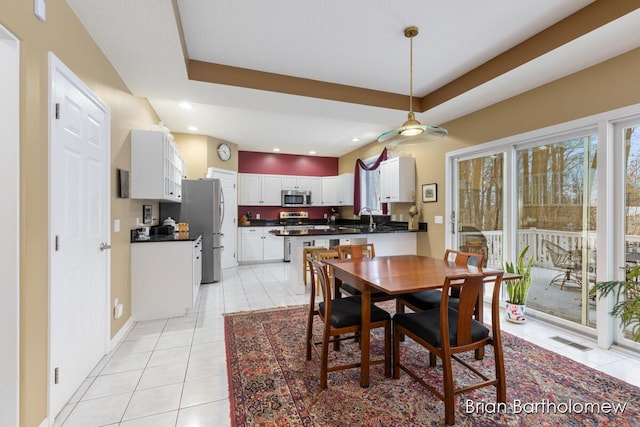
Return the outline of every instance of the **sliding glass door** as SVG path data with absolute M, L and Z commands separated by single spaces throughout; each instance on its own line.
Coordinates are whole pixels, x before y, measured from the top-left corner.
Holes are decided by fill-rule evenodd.
M 504 153 L 496 153 L 480 157 L 460 159 L 456 162 L 455 178 L 456 198 L 455 203 L 456 207 L 453 211 L 451 221 L 451 230 L 455 235 L 455 242 L 458 249 L 466 252 L 483 253 L 485 266 L 501 268 L 503 261 L 503 246 L 504 232 L 503 228 L 504 204 Z
M 628 267 L 640 264 L 640 121 L 620 125 L 615 127 L 615 137 L 616 145 L 621 148 L 624 164 L 621 189 L 624 195 L 624 226 L 623 235 L 618 240 L 623 247 L 618 248 L 620 255 L 616 264 L 620 268 L 618 280 L 623 280 L 623 267 Z M 615 341 L 631 341 L 631 330 L 629 326 L 625 331 L 619 334 Z M 629 298 L 637 298 L 638 296 L 625 295 Z
M 597 134 L 593 132 L 557 141 L 543 141 L 533 146 L 516 150 L 517 236 L 516 254 L 529 245 L 529 253 L 534 256 L 532 275 L 532 285 L 527 303 L 527 307 L 567 320 L 591 327 L 595 326 L 595 302 L 590 299 L 588 293 L 591 286 L 595 281 L 596 217 L 596 158 Z

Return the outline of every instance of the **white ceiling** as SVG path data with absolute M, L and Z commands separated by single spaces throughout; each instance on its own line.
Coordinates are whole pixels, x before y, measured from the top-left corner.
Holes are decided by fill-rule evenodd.
M 188 80 L 185 58 L 238 67 L 407 95 L 409 91 L 409 40 L 402 35 L 405 27 L 416 24 L 421 32 L 414 40 L 414 96 L 424 96 L 470 71 L 589 4 L 592 0 L 548 0 L 526 1 L 500 0 L 405 0 L 401 2 L 389 0 L 177 0 L 179 15 L 177 19 L 171 0 L 66 0 L 135 96 L 146 97 L 166 125 L 175 133 L 190 133 L 188 126 L 198 126 L 197 133 L 213 136 L 238 144 L 241 150 L 270 151 L 277 146 L 283 153 L 306 154 L 312 149 L 322 156 L 339 156 L 371 142 L 382 132 L 400 126 L 406 119 L 406 111 Z M 415 116 L 424 124 L 441 124 L 610 58 L 640 46 L 640 13 L 639 9 L 465 93 Z M 180 108 L 178 104 L 186 100 L 194 105 L 189 111 Z M 178 19 L 181 23 L 186 49 L 182 48 Z

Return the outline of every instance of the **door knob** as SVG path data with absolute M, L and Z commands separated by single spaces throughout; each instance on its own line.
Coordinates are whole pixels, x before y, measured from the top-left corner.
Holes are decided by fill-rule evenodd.
M 103 250 L 111 249 L 111 245 L 108 244 L 104 242 L 101 242 L 99 247 L 100 251 L 105 251 Z

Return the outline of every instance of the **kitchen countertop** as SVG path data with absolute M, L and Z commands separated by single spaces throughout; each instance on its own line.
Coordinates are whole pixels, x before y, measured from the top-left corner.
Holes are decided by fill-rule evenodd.
M 368 225 L 364 226 L 334 225 L 326 228 L 318 229 L 310 225 L 310 228 L 298 230 L 271 230 L 270 233 L 279 236 L 317 236 L 336 235 L 359 234 L 378 234 L 397 233 L 420 232 L 426 232 L 426 227 L 415 230 L 410 230 L 406 227 L 401 227 L 384 225 L 379 225 L 373 230 L 369 230 Z
M 316 235 L 345 234 L 365 234 L 370 233 L 368 230 L 368 221 L 364 222 L 360 220 L 342 219 L 335 223 L 327 223 L 327 220 L 319 219 L 311 219 L 308 223 L 300 224 L 287 224 L 294 227 L 308 226 L 308 229 L 300 230 L 285 230 L 288 232 L 272 233 L 278 235 L 305 235 L 309 234 Z M 400 221 L 386 221 L 378 223 L 373 233 L 414 232 L 427 232 L 427 223 L 419 223 L 419 230 L 408 230 L 408 223 Z M 284 227 L 278 220 L 270 220 L 251 220 L 249 224 L 239 224 L 237 228 L 258 227 Z
M 131 243 L 146 243 L 169 242 L 175 242 L 194 241 L 201 237 L 201 233 L 193 232 L 177 232 L 172 234 L 164 235 L 152 235 L 147 239 L 131 239 Z

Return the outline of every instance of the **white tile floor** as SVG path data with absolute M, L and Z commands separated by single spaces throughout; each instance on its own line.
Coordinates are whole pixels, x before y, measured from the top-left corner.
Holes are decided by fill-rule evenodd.
M 222 427 L 231 425 L 222 313 L 304 304 L 308 302 L 307 295 L 293 295 L 286 286 L 289 264 L 277 263 L 246 266 L 225 270 L 221 282 L 202 286 L 196 308 L 184 317 L 138 322 L 124 340 L 100 362 L 57 417 L 54 426 L 61 427 L 117 426 L 124 427 L 162 427 L 211 426 Z M 502 322 L 503 329 L 580 362 L 636 385 L 640 387 L 640 359 L 631 358 L 617 352 L 600 349 L 586 339 L 568 334 L 535 321 L 520 325 Z M 552 339 L 551 336 L 560 336 L 593 348 L 588 351 L 581 351 Z

